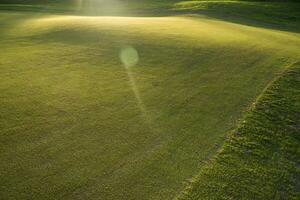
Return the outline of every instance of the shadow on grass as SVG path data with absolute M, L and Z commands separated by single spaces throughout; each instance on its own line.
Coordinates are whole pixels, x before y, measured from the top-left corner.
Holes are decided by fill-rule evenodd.
M 205 1 L 183 1 L 178 3 L 174 4 L 173 10 L 176 10 L 177 12 L 193 14 L 203 14 L 208 16 L 214 18 L 235 23 L 252 26 L 264 28 L 274 29 L 293 32 L 300 33 L 300 3 L 286 2 L 261 2 L 239 1 L 211 1 L 213 2 Z

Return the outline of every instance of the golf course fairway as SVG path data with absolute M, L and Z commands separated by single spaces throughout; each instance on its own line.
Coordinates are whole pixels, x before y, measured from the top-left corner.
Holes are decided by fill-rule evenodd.
M 72 200 L 87 199 L 115 200 L 172 199 L 180 192 L 206 161 L 216 154 L 229 132 L 235 128 L 243 115 L 268 84 L 289 66 L 300 59 L 300 34 L 260 27 L 249 26 L 200 15 L 152 16 L 83 16 L 68 14 L 54 14 L 14 11 L 0 11 L 0 40 L 1 44 L 0 63 L 0 144 L 0 199 L 6 200 L 17 199 L 68 199 Z

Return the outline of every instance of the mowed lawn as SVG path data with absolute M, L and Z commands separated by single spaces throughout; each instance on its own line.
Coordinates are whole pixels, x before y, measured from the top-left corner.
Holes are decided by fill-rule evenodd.
M 203 163 L 214 155 L 230 130 L 236 127 L 237 121 L 271 80 L 288 66 L 300 58 L 300 38 L 298 34 L 241 25 L 205 17 L 200 15 L 168 17 L 109 17 L 54 15 L 26 12 L 1 11 L 0 16 L 0 193 L 0 199 L 99 199 L 103 200 L 116 199 L 171 199 L 183 189 L 187 181 L 198 172 Z

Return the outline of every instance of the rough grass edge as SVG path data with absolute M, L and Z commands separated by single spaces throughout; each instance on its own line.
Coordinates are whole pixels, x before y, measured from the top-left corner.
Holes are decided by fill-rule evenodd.
M 210 160 L 205 165 L 182 192 L 181 192 L 174 198 L 177 200 L 208 199 L 295 199 L 300 199 L 300 147 L 300 60 L 290 66 L 281 74 L 268 84 L 262 93 L 258 97 L 235 130 L 229 133 L 228 137 L 216 155 Z

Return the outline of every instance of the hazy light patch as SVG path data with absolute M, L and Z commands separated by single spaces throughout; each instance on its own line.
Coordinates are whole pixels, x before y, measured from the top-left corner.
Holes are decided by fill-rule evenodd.
M 137 101 L 137 104 L 142 114 L 147 118 L 148 118 L 147 115 L 147 111 L 140 94 L 137 86 L 136 83 L 133 73 L 131 72 L 129 68 L 126 67 L 126 71 L 128 76 L 130 85 L 135 97 Z
M 137 102 L 137 105 L 147 123 L 148 123 L 149 126 L 152 126 L 152 120 L 149 114 L 148 113 L 146 108 L 142 99 L 136 83 L 134 75 L 131 70 L 131 67 L 135 66 L 138 62 L 139 60 L 139 56 L 137 51 L 134 47 L 130 46 L 128 46 L 126 47 L 121 49 L 120 55 L 120 59 L 124 66 L 126 70 L 127 75 L 129 80 L 129 83 L 134 95 Z
M 126 68 L 134 66 L 138 63 L 139 59 L 139 57 L 138 53 L 136 49 L 130 46 L 123 48 L 120 53 L 120 57 L 121 61 L 124 65 Z
M 120 0 L 86 0 L 81 3 L 81 10 L 86 13 L 88 14 L 95 15 L 118 15 L 122 13 L 126 8 L 127 7 L 123 4 L 127 2 L 126 1 Z

